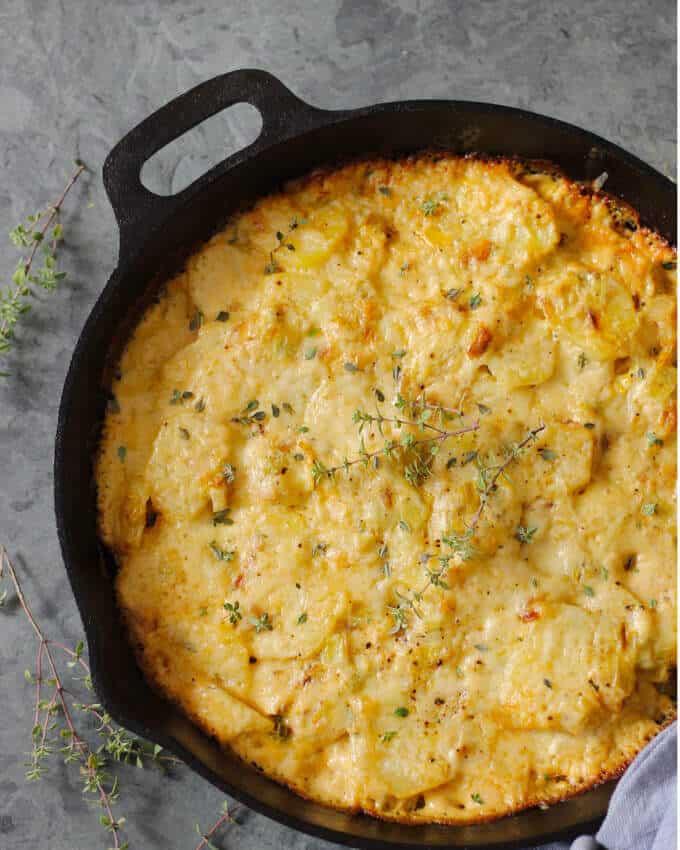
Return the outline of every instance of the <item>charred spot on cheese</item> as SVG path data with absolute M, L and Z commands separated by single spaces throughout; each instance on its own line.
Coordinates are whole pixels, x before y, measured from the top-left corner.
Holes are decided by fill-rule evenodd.
M 492 332 L 484 325 L 479 325 L 473 340 L 468 348 L 468 354 L 472 357 L 478 357 L 485 353 L 492 338 Z
M 100 534 L 119 560 L 115 592 L 132 643 L 149 680 L 220 743 L 275 779 L 323 803 L 399 821 L 469 823 L 555 802 L 618 773 L 675 713 L 670 683 L 675 662 L 675 253 L 660 237 L 639 226 L 635 212 L 540 165 L 440 155 L 376 161 L 313 173 L 237 214 L 193 256 L 149 308 L 129 339 L 116 372 L 96 465 Z M 477 425 L 454 438 L 441 436 L 467 424 Z

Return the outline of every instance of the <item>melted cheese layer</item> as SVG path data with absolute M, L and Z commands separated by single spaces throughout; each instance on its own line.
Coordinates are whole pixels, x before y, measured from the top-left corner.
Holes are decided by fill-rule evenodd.
M 506 163 L 448 157 L 358 163 L 302 180 L 237 216 L 193 257 L 141 320 L 122 357 L 96 465 L 101 533 L 120 561 L 117 596 L 146 675 L 210 734 L 273 777 L 322 802 L 401 820 L 471 822 L 563 798 L 620 771 L 675 712 L 662 686 L 675 662 L 675 254 L 659 237 L 637 226 L 635 216 L 557 176 Z M 369 457 L 404 437 L 417 443 Z M 441 437 L 444 432 L 479 423 L 475 431 Z M 386 421 L 358 423 L 355 410 Z M 351 461 L 330 478 L 324 471 Z

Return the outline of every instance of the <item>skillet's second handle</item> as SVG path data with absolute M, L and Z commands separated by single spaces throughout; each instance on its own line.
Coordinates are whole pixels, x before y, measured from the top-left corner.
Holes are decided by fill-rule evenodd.
M 198 85 L 163 106 L 129 132 L 110 152 L 103 166 L 103 181 L 119 226 L 121 251 L 132 249 L 139 244 L 149 230 L 164 220 L 198 187 L 242 159 L 246 152 L 264 147 L 314 125 L 324 111 L 311 106 L 298 98 L 273 75 L 257 69 L 244 69 L 223 74 Z M 224 160 L 179 193 L 169 196 L 159 196 L 146 189 L 140 179 L 141 167 L 156 152 L 204 120 L 229 107 L 242 102 L 248 103 L 258 109 L 262 118 L 262 129 L 256 140 L 245 148 Z

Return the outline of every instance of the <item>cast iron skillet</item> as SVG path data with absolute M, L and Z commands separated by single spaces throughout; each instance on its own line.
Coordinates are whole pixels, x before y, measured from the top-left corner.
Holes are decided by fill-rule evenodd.
M 120 228 L 119 263 L 88 318 L 75 349 L 61 399 L 55 453 L 55 509 L 63 558 L 84 624 L 95 689 L 106 710 L 122 725 L 168 749 L 216 786 L 254 809 L 291 827 L 338 843 L 361 848 L 506 848 L 536 844 L 595 830 L 603 818 L 614 784 L 610 782 L 544 811 L 536 808 L 492 823 L 460 827 L 430 825 L 406 826 L 336 811 L 299 797 L 221 749 L 149 688 L 139 671 L 117 615 L 112 588 L 113 561 L 98 541 L 92 470 L 92 458 L 105 408 L 110 369 L 130 328 L 145 304 L 145 293 L 174 273 L 195 247 L 211 236 L 233 210 L 276 188 L 283 181 L 319 166 L 362 154 L 403 154 L 425 148 L 441 148 L 460 153 L 470 151 L 552 160 L 574 179 L 591 180 L 605 170 L 609 175 L 607 190 L 636 207 L 644 223 L 675 241 L 676 186 L 645 163 L 603 139 L 568 124 L 517 109 L 481 103 L 441 100 L 396 102 L 347 111 L 323 111 L 301 101 L 273 76 L 260 70 L 240 70 L 206 81 L 164 106 L 126 135 L 110 153 L 103 167 L 104 183 Z M 140 182 L 140 168 L 153 153 L 210 116 L 240 101 L 254 105 L 262 115 L 263 127 L 258 140 L 216 166 L 182 192 L 167 198 L 150 193 Z

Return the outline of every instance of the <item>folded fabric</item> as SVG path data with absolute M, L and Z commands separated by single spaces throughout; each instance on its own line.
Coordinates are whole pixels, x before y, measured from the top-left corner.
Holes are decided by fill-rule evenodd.
M 582 836 L 570 843 L 566 842 L 542 846 L 541 850 L 627 850 L 677 850 L 677 813 L 676 809 L 677 789 L 677 724 L 674 723 L 660 734 L 645 748 L 624 773 L 611 799 L 607 815 L 596 837 Z

